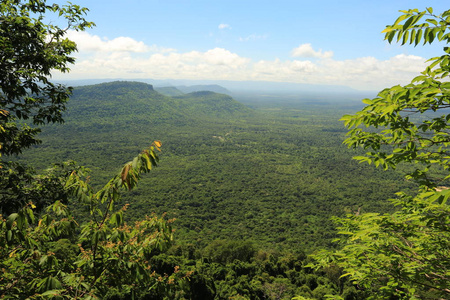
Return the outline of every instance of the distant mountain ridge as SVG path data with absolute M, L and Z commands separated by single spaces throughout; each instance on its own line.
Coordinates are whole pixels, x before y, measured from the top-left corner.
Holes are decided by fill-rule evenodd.
M 225 88 L 219 85 L 215 84 L 210 84 L 212 85 L 203 85 L 183 86 L 176 86 L 177 89 L 185 93 L 191 93 L 193 92 L 208 91 L 223 94 L 231 95 L 233 93 L 232 92 Z
M 357 90 L 347 86 L 335 85 L 326 85 L 284 82 L 256 81 L 241 81 L 219 80 L 191 80 L 169 79 L 160 80 L 154 79 L 129 79 L 125 81 L 134 81 L 152 84 L 156 90 L 165 90 L 169 93 L 173 93 L 175 88 L 183 93 L 205 90 L 227 94 L 232 96 L 246 94 L 273 94 L 271 95 L 290 94 L 301 95 L 306 98 L 315 99 L 330 99 L 328 100 L 338 99 L 359 100 L 365 98 L 371 98 L 376 96 L 377 91 Z M 73 86 L 87 85 L 99 83 L 110 82 L 125 79 L 86 79 L 82 80 L 60 80 L 57 82 Z
M 211 117 L 209 116 L 220 117 L 225 117 L 238 114 L 243 114 L 250 113 L 251 109 L 245 106 L 239 102 L 233 99 L 231 96 L 210 91 L 198 91 L 187 94 L 180 96 L 172 97 L 175 99 L 179 99 L 185 103 L 185 111 L 189 112 L 197 116 L 201 114 L 205 117 Z
M 154 87 L 155 90 L 160 93 L 164 95 L 172 97 L 173 96 L 180 96 L 186 94 L 175 87 Z
M 205 91 L 219 93 L 219 94 L 223 94 L 232 95 L 232 92 L 225 88 L 221 86 L 212 84 L 214 85 L 205 85 L 183 86 L 179 86 L 155 87 L 155 90 L 167 96 L 179 96 L 190 93 L 197 92 L 201 92 Z
M 184 124 L 199 119 L 199 115 L 204 119 L 221 117 L 225 118 L 232 115 L 246 114 L 251 113 L 251 109 L 235 100 L 230 96 L 209 91 L 200 91 L 171 97 L 163 94 L 154 89 L 152 85 L 140 82 L 116 81 L 92 85 L 75 87 L 68 108 L 68 114 L 70 118 L 86 117 L 106 123 L 129 122 L 157 123 L 175 120 Z M 165 89 L 170 92 L 178 94 L 176 89 Z

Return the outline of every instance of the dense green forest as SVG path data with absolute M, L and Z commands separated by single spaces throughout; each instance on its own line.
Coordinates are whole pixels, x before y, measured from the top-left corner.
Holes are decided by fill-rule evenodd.
M 361 211 L 373 211 L 384 212 L 390 209 L 385 200 L 409 185 L 399 173 L 381 171 L 355 162 L 350 158 L 356 153 L 341 145 L 346 131 L 338 120 L 344 113 L 356 111 L 358 104 L 337 104 L 291 103 L 288 107 L 276 106 L 276 102 L 250 108 L 226 95 L 209 92 L 196 92 L 171 98 L 154 91 L 149 84 L 130 82 L 115 82 L 75 88 L 65 119 L 65 124 L 44 128 L 41 145 L 24 153 L 23 158 L 45 168 L 49 161 L 73 159 L 82 165 L 92 168 L 92 178 L 101 182 L 112 176 L 119 166 L 155 138 L 163 143 L 160 166 L 123 200 L 130 204 L 127 217 L 134 220 L 155 212 L 175 219 L 176 237 L 177 243 L 193 243 L 202 247 L 217 239 L 252 240 L 261 248 L 310 251 L 318 246 L 332 247 L 331 241 L 335 236 L 330 216 Z
M 394 209 L 385 200 L 399 191 L 414 186 L 403 178 L 402 171 L 386 172 L 353 162 L 352 157 L 355 153 L 342 145 L 346 131 L 339 119 L 343 114 L 358 111 L 360 103 L 325 101 L 318 103 L 281 98 L 277 101 L 257 101 L 240 103 L 228 95 L 205 91 L 199 91 L 170 97 L 157 92 L 148 84 L 136 82 L 112 82 L 75 88 L 65 116 L 65 124 L 49 125 L 43 128 L 42 143 L 24 152 L 19 158 L 43 169 L 52 161 L 76 160 L 79 164 L 91 168 L 92 183 L 98 186 L 107 181 L 129 157 L 156 139 L 162 142 L 159 165 L 150 176 L 143 178 L 136 189 L 124 196 L 120 205 L 129 204 L 124 218 L 130 223 L 154 213 L 175 219 L 173 223 L 175 244 L 169 252 L 151 258 L 157 272 L 170 274 L 175 266 L 180 266 L 184 272 L 195 271 L 188 287 L 175 289 L 173 297 L 191 297 L 195 299 L 227 299 L 232 296 L 244 299 L 289 299 L 294 296 L 320 298 L 327 294 L 342 294 L 348 299 L 356 299 L 365 295 L 343 279 L 339 279 L 339 268 L 317 273 L 304 266 L 308 263 L 307 255 L 322 247 L 333 248 L 336 232 L 330 216 L 371 212 L 386 212 Z M 72 208 L 83 219 L 86 213 L 74 203 Z
M 446 46 L 442 56 L 430 59 L 431 64 L 409 84 L 385 89 L 372 99 L 364 99 L 363 104 L 297 95 L 236 95 L 234 100 L 221 86 L 161 87 L 155 90 L 151 84 L 121 81 L 71 88 L 49 81 L 52 70 L 67 71 L 77 45 L 65 37 L 68 30 L 82 31 L 95 25 L 84 19 L 87 9 L 70 3 L 47 5 L 45 0 L 4 1 L 0 5 L 1 63 L 0 78 L 0 299 L 296 299 L 443 299 L 449 295 L 450 213 L 447 201 L 450 196 L 448 168 L 450 139 L 449 90 L 448 76 L 450 51 Z M 406 11 L 383 31 L 388 42 L 396 38 L 404 44 L 432 43 L 435 39 L 450 43 L 450 10 L 438 15 L 429 9 Z M 45 24 L 47 13 L 59 15 L 68 27 Z M 370 168 L 370 163 L 385 170 Z

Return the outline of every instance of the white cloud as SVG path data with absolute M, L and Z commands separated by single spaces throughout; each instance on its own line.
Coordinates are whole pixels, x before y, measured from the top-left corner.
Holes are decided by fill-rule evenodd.
M 379 60 L 374 57 L 363 57 L 339 61 L 330 59 L 321 62 L 320 73 L 324 76 L 324 80 L 337 84 L 350 86 L 357 89 L 368 89 L 377 90 L 399 84 L 407 84 L 422 71 L 425 69 L 425 60 L 427 59 L 412 55 L 405 55 L 401 54 L 386 60 Z
M 408 72 L 418 72 L 423 71 L 423 67 L 418 67 L 418 66 L 423 64 L 425 60 L 421 57 L 412 55 L 399 54 L 401 55 L 397 55 L 390 59 L 390 67 L 399 71 Z
M 221 65 L 230 66 L 234 68 L 244 65 L 249 61 L 248 59 L 239 57 L 238 55 L 227 50 L 220 48 L 216 48 L 211 50 L 206 51 L 203 55 L 204 56 L 204 60 L 209 63 L 215 65 Z
M 330 58 L 334 55 L 332 51 L 327 51 L 323 52 L 320 48 L 319 51 L 315 51 L 312 47 L 311 44 L 307 43 L 308 44 L 303 44 L 298 47 L 293 49 L 291 53 L 292 57 L 305 57 L 326 58 Z
M 110 40 L 101 38 L 95 35 L 91 35 L 86 32 L 78 32 L 72 30 L 67 33 L 68 38 L 76 42 L 78 49 L 78 51 L 83 52 L 83 51 L 90 52 L 133 52 L 137 53 L 154 52 L 167 52 L 174 51 L 174 49 L 167 49 L 159 47 L 153 46 L 149 46 L 145 45 L 142 41 L 137 41 L 129 37 L 118 37 L 114 39 Z
M 198 79 L 225 80 L 255 80 L 278 81 L 318 84 L 344 85 L 359 89 L 379 90 L 386 87 L 398 84 L 405 84 L 420 73 L 425 67 L 425 59 L 414 55 L 397 55 L 386 60 L 380 60 L 374 57 L 362 57 L 344 60 L 336 60 L 332 58 L 332 52 L 314 51 L 310 45 L 296 48 L 301 55 L 320 59 L 303 59 L 299 57 L 295 59 L 272 59 L 256 61 L 223 48 L 215 48 L 204 51 L 177 52 L 176 50 L 146 45 L 130 38 L 103 39 L 87 33 L 75 34 L 70 35 L 79 45 L 79 51 L 77 61 L 69 74 L 55 74 L 55 77 L 67 79 L 106 78 Z
M 312 73 L 316 71 L 317 71 L 317 66 L 310 61 L 301 61 L 295 60 L 290 63 L 290 67 L 292 71 L 299 72 Z
M 229 24 L 225 24 L 221 23 L 223 24 L 219 24 L 218 28 L 222 30 L 225 29 L 231 29 L 231 26 Z

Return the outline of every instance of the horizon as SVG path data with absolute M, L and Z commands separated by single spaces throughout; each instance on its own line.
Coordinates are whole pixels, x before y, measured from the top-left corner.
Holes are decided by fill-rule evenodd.
M 399 84 L 406 84 L 425 69 L 427 59 L 441 54 L 443 45 L 438 43 L 418 47 L 387 43 L 381 31 L 388 25 L 393 23 L 400 14 L 398 10 L 405 9 L 433 7 L 436 15 L 444 11 L 444 2 L 435 0 L 428 1 L 425 7 L 421 1 L 380 1 L 373 3 L 350 0 L 338 3 L 330 0 L 312 3 L 304 1 L 280 1 L 275 8 L 272 2 L 266 1 L 227 2 L 185 1 L 168 2 L 131 0 L 125 5 L 120 1 L 96 1 L 78 0 L 75 4 L 89 8 L 87 19 L 94 22 L 97 26 L 84 32 L 69 31 L 68 37 L 77 43 L 79 52 L 75 53 L 76 61 L 68 74 L 53 73 L 54 80 L 112 79 L 116 78 L 142 80 L 150 78 L 157 80 L 254 81 L 343 86 L 362 91 L 372 91 Z
M 151 85 L 156 92 L 166 94 L 159 89 L 168 88 L 174 88 L 184 94 L 201 91 L 210 91 L 214 93 L 225 94 L 230 96 L 241 103 L 258 100 L 257 102 L 267 102 L 280 103 L 288 101 L 290 103 L 299 103 L 306 100 L 311 101 L 334 103 L 360 103 L 364 99 L 370 99 L 376 97 L 378 91 L 364 91 L 356 90 L 343 86 L 321 85 L 315 85 L 288 83 L 270 82 L 259 81 L 259 82 L 218 81 L 172 80 L 132 79 L 127 79 L 116 78 L 112 79 L 69 80 L 57 82 L 77 88 L 82 88 L 86 86 L 100 85 L 117 82 L 126 82 L 130 83 L 137 82 Z

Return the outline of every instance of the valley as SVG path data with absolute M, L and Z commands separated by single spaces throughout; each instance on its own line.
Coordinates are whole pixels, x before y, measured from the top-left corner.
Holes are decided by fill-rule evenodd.
M 118 168 L 154 140 L 160 140 L 163 144 L 159 166 L 149 175 L 144 177 L 137 188 L 125 196 L 124 203 L 129 203 L 127 217 L 129 221 L 140 219 L 145 215 L 166 213 L 167 218 L 175 218 L 176 241 L 181 244 L 190 243 L 202 248 L 215 240 L 231 239 L 255 242 L 261 249 L 300 249 L 309 252 L 319 247 L 334 247 L 331 241 L 335 236 L 334 226 L 330 220 L 331 216 L 359 212 L 386 212 L 393 209 L 386 200 L 396 192 L 412 187 L 402 176 L 401 172 L 387 172 L 365 165 L 361 165 L 351 159 L 356 153 L 342 145 L 346 131 L 339 119 L 343 115 L 357 110 L 360 104 L 353 102 L 324 102 L 283 100 L 263 101 L 253 98 L 245 105 L 224 94 L 200 91 L 185 94 L 181 92 L 172 97 L 159 93 L 148 84 L 135 82 L 114 82 L 96 85 L 76 87 L 69 103 L 64 125 L 45 126 L 42 135 L 43 143 L 24 153 L 23 159 L 45 169 L 50 163 L 72 159 L 92 170 L 92 183 L 103 185 Z

